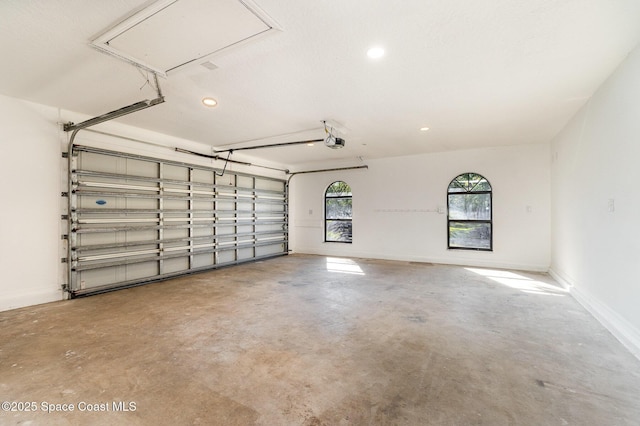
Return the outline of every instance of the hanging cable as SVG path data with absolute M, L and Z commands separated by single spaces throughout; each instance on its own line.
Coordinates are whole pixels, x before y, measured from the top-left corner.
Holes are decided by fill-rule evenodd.
M 142 73 L 144 72 L 139 68 L 137 68 L 139 72 L 145 81 L 143 85 L 138 89 L 141 90 L 146 86 L 149 85 L 151 88 L 151 84 L 149 79 L 149 75 L 148 71 L 146 71 L 146 75 Z
M 217 171 L 213 171 L 216 176 L 222 177 L 226 170 L 228 162 L 229 164 L 229 159 L 231 155 L 233 152 L 234 151 L 230 150 L 225 161 L 223 169 L 221 173 L 218 173 Z
M 232 160 L 227 157 L 226 161 L 233 164 L 236 164 L 261 168 L 282 172 L 287 173 L 290 171 L 287 169 L 283 169 L 261 165 L 256 164 L 247 162 Z M 180 148 L 174 148 L 173 147 L 174 151 L 198 156 L 215 160 L 225 160 L 225 158 L 217 155 L 212 155 L 200 153 Z M 226 150 L 224 152 L 235 151 L 233 150 Z
M 334 129 L 331 125 L 329 128 L 330 130 L 327 129 L 326 119 L 322 121 L 324 125 L 325 134 L 327 134 L 330 136 L 328 137 L 333 137 L 333 133 Z

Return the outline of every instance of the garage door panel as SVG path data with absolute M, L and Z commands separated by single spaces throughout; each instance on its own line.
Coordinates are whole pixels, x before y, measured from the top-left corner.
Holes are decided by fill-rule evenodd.
M 204 183 L 212 185 L 214 184 L 214 175 L 213 171 L 207 170 L 197 169 L 192 170 L 192 174 L 191 181 L 198 183 Z
M 236 232 L 240 234 L 242 234 L 251 233 L 253 230 L 253 225 L 244 225 L 242 226 L 237 226 L 236 228 Z
M 164 230 L 164 238 L 169 240 L 174 239 L 180 239 L 189 237 L 189 233 L 188 229 L 174 229 L 170 228 Z
M 172 199 L 164 199 L 163 202 L 163 207 L 166 211 L 175 210 L 188 210 L 189 208 L 189 204 L 188 200 Z
M 262 190 L 266 190 L 270 191 L 283 193 L 285 190 L 285 185 L 286 185 L 285 181 L 273 180 L 258 180 L 256 183 L 256 188 Z
M 286 182 L 282 180 L 228 172 L 223 176 L 215 176 L 222 170 L 75 145 L 72 162 L 69 226 L 69 292 L 74 296 L 146 282 L 159 280 L 165 277 L 287 253 L 286 210 Z
M 222 264 L 221 265 L 233 263 L 236 261 L 235 252 L 234 250 L 223 250 L 219 252 L 218 253 L 218 264 Z
M 136 176 L 141 176 L 153 178 L 157 177 L 159 172 L 159 168 L 158 163 L 153 163 L 146 161 L 144 161 L 128 158 L 126 160 L 126 174 Z
M 256 211 L 259 212 L 275 212 L 273 213 L 280 212 L 284 212 L 285 210 L 283 207 L 278 205 L 274 203 L 270 203 L 268 204 L 258 204 L 256 207 Z
M 213 199 L 209 200 L 200 200 L 196 199 L 193 203 L 193 209 L 196 211 L 206 211 L 210 212 L 214 210 L 215 208 L 214 202 Z
M 201 228 L 197 228 L 193 229 L 193 236 L 196 237 L 210 236 L 214 235 L 214 228 L 210 227 L 203 227 Z
M 189 260 L 187 257 L 169 259 L 165 260 L 163 265 L 165 273 L 179 273 L 189 268 Z
M 216 203 L 217 207 L 217 210 L 224 212 L 224 211 L 233 212 L 236 210 L 235 202 L 229 200 L 219 199 Z
M 155 241 L 157 238 L 157 230 L 140 230 L 138 231 L 129 231 L 125 232 L 125 242 L 129 242 Z
M 166 164 L 163 163 L 163 171 L 162 169 L 163 178 L 170 180 L 189 181 L 189 169 L 185 167 L 176 165 Z
M 105 210 L 111 208 L 116 208 L 117 204 L 117 198 L 112 196 L 104 195 L 95 195 L 91 196 L 87 195 L 88 196 L 79 196 L 79 208 L 87 208 L 100 209 Z
M 79 279 L 79 287 L 84 290 L 90 290 L 90 289 L 107 285 L 119 279 L 119 274 L 118 267 L 109 267 L 100 269 L 81 271 Z
M 154 261 L 149 262 L 138 263 L 127 265 L 126 272 L 126 281 L 145 278 L 152 277 L 159 274 L 158 266 L 158 262 Z
M 283 248 L 283 244 L 270 244 L 272 245 L 262 246 L 256 247 L 256 256 L 260 257 L 263 256 L 275 255 L 276 254 L 282 252 Z
M 250 201 L 246 201 L 242 199 L 240 199 L 236 204 L 236 208 L 241 211 L 252 211 L 253 209 L 253 203 Z
M 252 248 L 243 248 L 238 250 L 238 260 L 241 260 L 250 259 L 254 257 L 254 249 Z
M 256 231 L 259 232 L 271 232 L 282 233 L 283 227 L 283 225 L 279 224 L 266 224 L 262 225 L 257 225 L 256 227 Z
M 112 244 L 125 240 L 114 233 L 97 233 L 93 234 L 84 234 L 78 235 L 78 247 L 88 247 L 98 245 L 108 244 Z
M 236 186 L 240 188 L 250 188 L 253 186 L 252 177 L 248 176 L 237 175 L 236 178 Z
M 205 254 L 193 255 L 193 264 L 194 268 L 201 268 L 210 266 L 214 265 L 214 257 L 213 253 L 209 253 Z
M 126 198 L 125 208 L 130 209 L 154 209 L 158 208 L 158 198 Z
M 119 157 L 112 156 L 110 157 L 106 157 L 98 153 L 92 153 L 88 152 L 78 157 L 77 163 L 80 170 L 88 170 L 107 173 L 118 173 L 119 169 L 123 169 L 126 163 L 126 159 Z

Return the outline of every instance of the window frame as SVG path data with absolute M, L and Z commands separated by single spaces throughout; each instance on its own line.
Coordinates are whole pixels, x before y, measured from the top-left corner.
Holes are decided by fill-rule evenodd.
M 493 225 L 493 186 L 486 177 L 478 173 L 472 172 L 466 172 L 458 175 L 452 179 L 447 187 L 447 246 L 449 250 L 461 250 L 484 251 L 493 251 L 493 238 L 494 234 Z M 476 194 L 480 195 L 487 194 L 489 197 L 489 219 L 452 219 L 450 207 L 450 195 L 461 195 Z M 457 223 L 484 223 L 489 225 L 489 247 L 463 247 L 451 245 L 451 226 L 452 222 Z M 469 177 L 471 174 L 479 177 L 486 182 L 489 187 L 489 190 L 473 190 L 478 184 L 468 189 L 458 186 L 466 191 L 451 191 L 452 185 L 460 178 L 464 176 Z
M 353 193 L 350 185 L 342 180 L 336 180 L 328 185 L 325 190 L 324 195 L 324 237 L 323 241 L 330 243 L 340 243 L 351 244 L 353 240 Z M 327 202 L 330 198 L 331 200 L 342 199 L 347 199 L 351 200 L 351 217 L 347 219 L 341 218 L 327 218 Z M 328 239 L 328 224 L 330 221 L 333 222 L 339 221 L 340 222 L 347 222 L 351 223 L 351 234 L 348 241 L 334 240 Z M 328 196 L 328 192 L 331 187 L 337 183 L 343 183 L 348 187 L 350 191 L 350 195 L 336 196 Z

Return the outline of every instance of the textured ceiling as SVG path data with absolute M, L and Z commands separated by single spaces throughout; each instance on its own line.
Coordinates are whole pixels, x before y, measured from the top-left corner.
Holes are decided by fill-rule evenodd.
M 253 2 L 277 23 L 282 30 L 223 51 L 209 58 L 217 67 L 214 71 L 198 65 L 179 70 L 160 80 L 166 103 L 119 119 L 124 123 L 212 145 L 218 149 L 323 137 L 321 120 L 328 119 L 339 124 L 339 135 L 347 141 L 345 149 L 331 150 L 321 146 L 292 146 L 251 152 L 254 156 L 289 168 L 317 162 L 325 163 L 481 147 L 548 142 L 555 135 L 640 40 L 640 0 L 407 0 L 400 2 L 327 0 L 321 1 L 279 0 L 257 0 Z M 136 11 L 154 2 L 130 0 L 87 0 L 23 1 L 0 0 L 0 53 L 3 59 L 0 93 L 95 116 L 156 95 L 143 72 L 129 64 L 90 48 L 89 42 Z M 366 50 L 375 44 L 385 47 L 386 55 L 378 60 L 367 59 Z M 207 95 L 218 99 L 219 106 L 205 109 L 200 100 Z M 418 130 L 426 125 L 431 129 L 425 133 Z

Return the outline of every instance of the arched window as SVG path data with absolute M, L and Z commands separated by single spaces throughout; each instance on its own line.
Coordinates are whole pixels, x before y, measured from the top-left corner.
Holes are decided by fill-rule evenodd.
M 329 185 L 325 193 L 325 242 L 339 242 L 352 243 L 352 194 L 350 186 L 346 183 L 342 181 L 337 181 Z
M 453 179 L 448 187 L 448 248 L 455 249 L 492 250 L 492 187 L 485 177 L 475 173 L 464 173 Z

